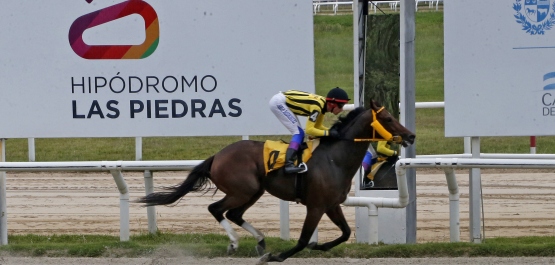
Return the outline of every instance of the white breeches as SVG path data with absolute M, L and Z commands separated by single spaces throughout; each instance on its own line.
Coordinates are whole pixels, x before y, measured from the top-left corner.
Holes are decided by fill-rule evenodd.
M 299 121 L 296 115 L 287 107 L 286 102 L 286 97 L 280 92 L 272 97 L 269 102 L 270 109 L 282 124 L 293 134 L 299 134 Z

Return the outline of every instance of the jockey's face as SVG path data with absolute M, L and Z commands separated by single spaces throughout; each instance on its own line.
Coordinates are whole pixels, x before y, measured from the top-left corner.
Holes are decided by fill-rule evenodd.
M 335 115 L 337 115 L 344 110 L 343 109 L 344 104 L 340 103 L 331 102 L 327 102 L 327 110 Z

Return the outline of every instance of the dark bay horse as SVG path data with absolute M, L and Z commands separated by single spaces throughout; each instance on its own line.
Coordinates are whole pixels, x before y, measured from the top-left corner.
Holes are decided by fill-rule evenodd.
M 351 230 L 341 209 L 341 203 L 345 201 L 350 190 L 353 178 L 361 163 L 369 144 L 368 141 L 355 141 L 355 139 L 367 139 L 376 137 L 376 128 L 381 126 L 401 144 L 405 147 L 414 143 L 415 135 L 403 126 L 386 110 L 373 100 L 370 109 L 359 108 L 340 118 L 334 126 L 340 132 L 342 139 L 321 138 L 320 144 L 314 151 L 311 158 L 307 163 L 308 171 L 302 179 L 300 202 L 306 206 L 307 213 L 299 240 L 294 247 L 278 255 L 268 253 L 264 255 L 265 247 L 264 235 L 243 219 L 243 215 L 266 191 L 276 197 L 286 201 L 295 201 L 297 197 L 295 192 L 296 178 L 294 174 L 288 175 L 282 169 L 273 171 L 266 176 L 263 158 L 264 142 L 247 140 L 236 142 L 226 147 L 194 168 L 183 182 L 175 186 L 166 188 L 169 191 L 152 193 L 136 201 L 148 205 L 166 205 L 174 203 L 189 192 L 204 190 L 210 181 L 220 190 L 226 194 L 224 198 L 208 206 L 209 211 L 226 231 L 231 241 L 228 247 L 228 254 L 235 252 L 238 246 L 238 235 L 231 226 L 230 221 L 250 232 L 258 241 L 256 249 L 261 257 L 259 264 L 263 264 L 269 261 L 283 261 L 306 247 L 316 250 L 326 251 L 349 239 Z M 335 240 L 321 244 L 307 244 L 324 214 L 342 231 L 341 236 Z M 376 120 L 381 124 L 372 123 Z

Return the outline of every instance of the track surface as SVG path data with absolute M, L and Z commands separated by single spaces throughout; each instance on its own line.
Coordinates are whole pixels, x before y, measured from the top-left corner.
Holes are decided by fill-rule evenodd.
M 362 259 L 341 259 L 337 258 L 327 259 L 320 258 L 312 259 L 305 259 L 291 258 L 282 263 L 272 263 L 270 264 L 299 265 L 335 265 L 339 264 L 356 265 L 398 265 L 400 264 L 427 265 L 463 264 L 468 265 L 485 265 L 498 264 L 511 265 L 534 264 L 555 264 L 555 258 L 524 258 L 520 257 L 512 258 L 496 258 L 489 257 L 485 258 L 414 258 L 410 259 L 390 258 Z M 246 259 L 228 258 L 204 259 L 196 259 L 188 257 L 172 258 L 166 258 L 162 257 L 158 258 L 4 258 L 0 257 L 0 264 L 5 265 L 18 265 L 22 264 L 31 265 L 70 265 L 77 264 L 96 265 L 107 264 L 130 265 L 179 265 L 183 264 L 192 265 L 203 265 L 207 264 L 218 265 L 231 265 L 256 264 L 257 259 L 253 258 Z
M 7 173 L 8 234 L 102 234 L 119 235 L 119 193 L 112 177 L 107 173 Z M 485 221 L 485 238 L 509 236 L 555 235 L 555 184 L 552 173 L 515 173 L 504 172 L 482 174 Z M 445 177 L 441 172 L 433 172 L 429 170 L 424 173 L 417 172 L 417 242 L 449 242 L 449 200 Z M 223 194 L 210 192 L 203 194 L 188 194 L 176 207 L 156 207 L 158 229 L 168 232 L 225 233 L 207 210 L 208 205 L 222 198 Z M 216 259 L 194 259 L 178 250 L 167 248 L 148 258 L 40 258 L 0 257 L 0 265 L 32 264 L 91 264 L 150 264 L 154 265 L 191 264 L 255 264 L 257 259 L 220 258 Z M 509 265 L 524 264 L 555 264 L 555 258 L 498 258 L 494 257 L 462 258 L 365 259 L 289 259 L 283 264 L 316 264 L 320 265 L 337 264 L 375 264 L 379 265 L 400 264 L 501 264 Z M 245 219 L 269 236 L 279 236 L 279 200 L 266 193 L 245 215 Z M 469 241 L 468 222 L 468 173 L 458 171 L 457 176 L 460 192 L 461 241 Z M 143 233 L 147 231 L 146 209 L 136 204 L 131 204 L 130 213 L 131 234 Z M 305 212 L 304 206 L 290 203 L 290 237 L 296 239 L 299 235 Z M 139 173 L 123 172 L 130 191 L 130 201 L 144 195 L 143 174 Z M 155 172 L 154 177 L 156 187 L 176 185 L 185 178 L 184 172 Z M 339 231 L 325 216 L 319 226 L 319 242 L 328 241 L 339 236 Z M 355 216 L 354 207 L 343 207 L 347 219 L 354 232 Z M 248 234 L 240 228 L 235 228 L 240 235 Z M 353 234 L 349 242 L 356 242 Z
M 107 173 L 7 173 L 7 200 L 8 234 L 104 234 L 119 235 L 119 194 L 112 176 Z M 552 173 L 490 173 L 482 174 L 485 232 L 485 237 L 512 236 L 555 235 L 555 184 Z M 433 174 L 422 174 L 417 172 L 417 242 L 449 242 L 449 200 L 445 177 L 441 171 Z M 156 207 L 157 215 L 157 223 L 160 230 L 170 232 L 225 233 L 207 210 L 208 205 L 222 198 L 223 192 L 207 192 L 186 195 L 176 207 Z M 268 236 L 279 236 L 279 200 L 266 193 L 245 215 L 245 219 L 250 222 Z M 468 222 L 468 175 L 463 172 L 457 172 L 457 178 L 461 195 L 460 203 L 461 241 L 469 241 Z M 146 209 L 132 202 L 130 210 L 130 221 L 131 235 L 147 231 Z M 290 203 L 290 237 L 296 239 L 299 235 L 305 213 L 304 206 Z M 144 195 L 143 173 L 123 172 L 130 191 L 130 201 Z M 183 172 L 154 172 L 155 187 L 175 185 L 183 180 L 185 176 Z M 319 227 L 319 241 L 327 241 L 339 237 L 339 231 L 325 215 Z M 354 232 L 355 220 L 355 212 L 353 207 L 343 207 L 347 218 Z M 237 226 L 237 231 L 242 235 L 248 234 Z M 353 234 L 349 242 L 356 241 Z

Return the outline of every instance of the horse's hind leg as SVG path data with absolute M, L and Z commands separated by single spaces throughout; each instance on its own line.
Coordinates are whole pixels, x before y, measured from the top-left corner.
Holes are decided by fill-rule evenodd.
M 224 218 L 224 213 L 230 209 L 238 206 L 243 204 L 245 202 L 237 202 L 237 200 L 226 195 L 224 198 L 208 206 L 209 211 L 225 230 L 231 242 L 230 243 L 227 250 L 228 254 L 232 254 L 237 250 L 239 237 L 227 219 Z
M 308 248 L 315 250 L 321 250 L 326 251 L 348 240 L 351 234 L 351 230 L 347 222 L 343 213 L 340 204 L 334 208 L 329 210 L 326 214 L 334 224 L 338 226 L 342 230 L 342 235 L 338 238 L 330 242 L 325 243 L 320 245 L 315 243 L 308 246 Z
M 304 249 L 307 245 L 324 213 L 324 210 L 319 208 L 307 208 L 307 215 L 304 222 L 300 237 L 296 245 L 292 248 L 275 256 L 270 253 L 265 254 L 259 261 L 257 264 L 264 264 L 264 262 L 275 262 L 273 261 L 281 262 L 298 252 Z
M 251 225 L 251 224 L 247 222 L 243 219 L 243 215 L 246 211 L 248 209 L 263 195 L 264 191 L 261 189 L 257 194 L 253 196 L 249 202 L 237 208 L 229 210 L 226 214 L 227 219 L 240 226 L 244 229 L 250 233 L 256 238 L 258 243 L 256 247 L 256 250 L 259 256 L 263 255 L 266 246 L 263 233 L 262 233 Z

